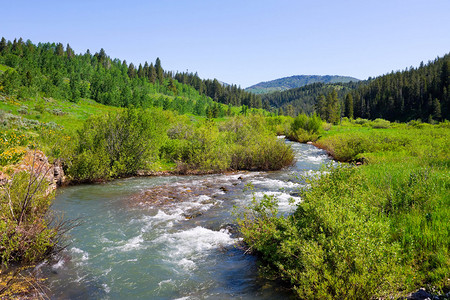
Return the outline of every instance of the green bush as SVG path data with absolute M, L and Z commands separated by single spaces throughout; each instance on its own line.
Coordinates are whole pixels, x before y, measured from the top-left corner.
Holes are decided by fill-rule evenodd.
M 252 250 L 260 254 L 266 275 L 283 279 L 290 283 L 300 298 L 346 299 L 396 298 L 420 287 L 426 287 L 439 293 L 449 289 L 450 259 L 450 222 L 450 204 L 449 149 L 450 131 L 446 128 L 435 127 L 412 128 L 408 125 L 380 131 L 367 128 L 362 131 L 357 127 L 348 130 L 341 128 L 319 142 L 343 157 L 356 157 L 361 154 L 368 158 L 369 163 L 360 167 L 341 166 L 330 169 L 318 178 L 305 178 L 309 187 L 301 191 L 302 201 L 293 215 L 285 217 L 277 215 L 275 200 L 267 197 L 260 203 L 255 203 L 239 220 L 244 240 Z
M 175 161 L 184 169 L 188 168 L 203 171 L 244 170 L 276 170 L 291 164 L 294 158 L 292 149 L 281 140 L 277 139 L 275 135 L 268 128 L 265 118 L 258 116 L 237 116 L 219 125 L 211 120 L 200 122 L 193 126 L 182 122 L 173 125 L 168 131 L 170 139 L 161 147 L 161 157 Z
M 385 129 L 390 127 L 390 122 L 387 120 L 382 119 L 378 118 L 371 122 L 371 126 L 372 128 L 381 129 Z
M 68 170 L 73 179 L 79 181 L 94 181 L 135 174 L 138 169 L 146 168 L 150 163 L 158 158 L 159 150 L 167 136 L 168 120 L 160 111 L 156 110 L 151 111 L 131 108 L 118 113 L 92 117 L 85 122 L 83 128 L 78 131 L 77 144 L 74 157 Z
M 310 116 L 303 114 L 299 114 L 294 120 L 292 124 L 291 123 L 291 128 L 288 134 L 288 138 L 292 140 L 300 142 L 315 141 L 319 138 L 319 132 L 322 127 L 322 123 L 323 123 L 321 119 L 318 115 L 314 114 Z

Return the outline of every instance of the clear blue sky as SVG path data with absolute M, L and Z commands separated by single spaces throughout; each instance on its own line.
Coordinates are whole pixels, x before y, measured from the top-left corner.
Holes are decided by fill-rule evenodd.
M 109 56 L 137 64 L 147 61 L 152 62 L 160 56 L 164 70 L 197 71 L 202 78 L 213 78 L 246 87 L 259 82 L 299 74 L 346 75 L 363 79 L 412 66 L 418 66 L 421 61 L 427 62 L 450 51 L 450 0 L 380 0 L 376 1 L 274 0 L 237 0 L 219 1 L 209 0 L 109 1 L 46 1 L 0 0 L 0 35 L 9 40 L 19 37 L 35 42 L 62 42 L 65 46 L 68 42 L 77 53 L 83 53 L 89 48 L 92 54 L 103 48 Z

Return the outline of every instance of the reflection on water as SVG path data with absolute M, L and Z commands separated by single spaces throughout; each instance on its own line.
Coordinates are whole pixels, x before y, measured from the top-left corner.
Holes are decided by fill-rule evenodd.
M 125 179 L 103 184 L 75 186 L 61 189 L 55 199 L 54 210 L 62 212 L 67 219 L 82 218 L 83 224 L 70 232 L 70 246 L 51 262 L 38 266 L 48 281 L 53 299 L 223 299 L 231 298 L 246 299 L 285 299 L 291 296 L 290 292 L 277 283 L 264 280 L 258 277 L 256 260 L 253 256 L 244 254 L 236 245 L 240 238 L 235 233 L 233 207 L 244 207 L 250 203 L 253 197 L 261 197 L 264 193 L 276 196 L 280 204 L 280 211 L 287 214 L 296 208 L 289 203 L 301 201 L 297 193 L 302 184 L 297 176 L 312 174 L 328 161 L 326 154 L 310 145 L 292 143 L 297 161 L 295 165 L 285 170 L 274 172 L 242 172 L 224 175 L 154 177 Z M 251 183 L 253 190 L 246 188 Z

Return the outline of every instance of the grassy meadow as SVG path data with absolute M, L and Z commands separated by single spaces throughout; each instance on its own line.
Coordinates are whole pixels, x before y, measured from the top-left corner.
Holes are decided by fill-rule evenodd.
M 269 277 L 281 278 L 290 283 L 301 299 L 364 299 L 384 297 L 398 297 L 422 287 L 436 293 L 447 292 L 450 287 L 450 221 L 450 122 L 433 125 L 413 121 L 407 124 L 390 123 L 384 120 L 352 120 L 344 119 L 340 126 L 327 127 L 314 144 L 324 149 L 338 160 L 351 163 L 329 168 L 318 178 L 305 178 L 309 186 L 302 190 L 302 200 L 293 215 L 286 217 L 278 216 L 276 208 L 276 200 L 269 197 L 251 207 L 240 219 L 241 230 L 249 247 L 263 259 L 262 268 Z

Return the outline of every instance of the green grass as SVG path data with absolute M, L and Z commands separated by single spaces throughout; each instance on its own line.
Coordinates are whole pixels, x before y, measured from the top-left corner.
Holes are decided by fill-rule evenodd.
M 116 107 L 103 105 L 91 100 L 84 99 L 79 101 L 78 103 L 50 98 L 28 99 L 23 99 L 19 100 L 16 98 L 8 97 L 1 101 L 0 102 L 0 109 L 4 111 L 17 115 L 20 115 L 24 118 L 38 121 L 44 123 L 53 122 L 66 128 L 70 128 L 75 129 L 80 128 L 84 121 L 90 116 L 120 110 Z
M 343 299 L 386 297 L 398 297 L 423 286 L 438 293 L 450 290 L 450 149 L 450 128 L 448 122 L 436 125 L 422 124 L 390 124 L 388 128 L 374 129 L 372 122 L 362 125 L 346 123 L 323 133 L 317 144 L 342 161 L 363 161 L 364 165 L 357 167 L 345 164 L 329 170 L 318 179 L 306 179 L 311 187 L 302 191 L 302 202 L 291 217 L 279 217 L 271 208 L 273 204 L 263 207 L 256 205 L 240 221 L 244 239 L 251 248 L 259 252 L 269 273 L 290 282 L 300 298 Z

